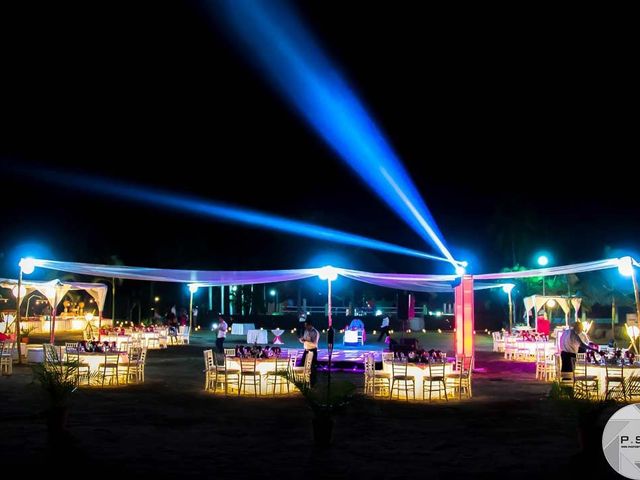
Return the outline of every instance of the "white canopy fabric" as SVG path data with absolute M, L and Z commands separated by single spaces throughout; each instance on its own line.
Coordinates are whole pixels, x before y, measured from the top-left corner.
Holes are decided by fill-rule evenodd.
M 535 327 L 537 330 L 537 318 L 536 313 L 540 310 L 551 300 L 555 301 L 562 309 L 565 314 L 565 323 L 568 327 L 568 319 L 570 312 L 572 306 L 575 312 L 575 318 L 577 321 L 578 311 L 581 305 L 582 298 L 578 297 L 556 296 L 551 296 L 533 295 L 523 299 L 526 313 L 528 318 L 529 313 L 532 309 L 535 320 Z
M 294 280 L 316 276 L 320 273 L 321 269 L 317 268 L 257 271 L 207 271 L 166 269 L 95 264 L 37 259 L 31 259 L 36 267 L 87 275 L 136 280 L 190 283 L 204 285 L 235 285 L 269 283 Z M 631 266 L 640 267 L 640 263 L 629 257 L 622 257 L 569 265 L 510 272 L 474 274 L 474 280 L 499 280 L 579 273 L 620 267 L 622 264 Z M 343 276 L 386 286 L 391 284 L 402 285 L 427 288 L 431 286 L 441 289 L 442 285 L 428 285 L 434 282 L 447 284 L 458 279 L 460 275 L 439 275 L 376 273 L 338 268 L 334 269 Z
M 534 269 L 519 271 L 481 274 L 474 275 L 474 279 L 479 280 L 499 280 L 515 278 L 524 278 L 581 273 L 619 267 L 628 257 L 622 258 L 614 258 L 590 262 L 560 266 Z M 639 263 L 633 259 L 630 259 L 633 266 L 640 267 Z
M 157 281 L 187 283 L 203 287 L 207 286 L 240 285 L 270 283 L 298 280 L 321 275 L 323 268 L 250 271 L 208 271 L 165 269 L 94 264 L 45 260 L 38 259 L 33 261 L 36 267 L 87 275 L 146 281 Z M 432 275 L 389 273 L 377 273 L 339 268 L 335 268 L 336 273 L 347 278 L 390 288 L 420 292 L 453 292 L 453 284 L 459 277 L 455 275 Z M 504 284 L 486 283 L 476 283 L 474 287 L 477 290 L 502 287 Z
M 26 291 L 26 295 L 21 297 L 21 304 L 28 295 L 36 290 L 44 296 L 52 307 L 57 307 L 64 298 L 68 291 L 73 290 L 84 290 L 88 292 L 96 302 L 99 311 L 102 312 L 104 305 L 108 289 L 107 285 L 97 283 L 63 282 L 57 279 L 49 281 L 39 281 L 23 280 L 22 285 Z M 0 279 L 0 287 L 12 289 L 18 285 L 18 279 Z

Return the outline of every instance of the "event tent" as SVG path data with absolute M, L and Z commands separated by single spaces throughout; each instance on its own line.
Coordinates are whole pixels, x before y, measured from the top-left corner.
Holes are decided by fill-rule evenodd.
M 84 290 L 95 300 L 98 310 L 98 314 L 101 319 L 108 288 L 106 284 L 96 283 L 73 282 L 61 281 L 57 279 L 49 281 L 40 281 L 22 280 L 21 285 L 24 288 L 25 294 L 20 296 L 20 305 L 30 293 L 36 291 L 42 294 L 47 300 L 52 307 L 51 343 L 55 335 L 55 329 L 56 309 L 67 293 L 74 290 Z M 17 279 L 0 279 L 0 287 L 12 289 L 17 288 L 19 283 Z
M 550 301 L 555 301 L 562 309 L 565 315 L 565 325 L 568 326 L 571 307 L 573 307 L 575 314 L 575 319 L 577 322 L 578 316 L 578 310 L 580 309 L 582 298 L 578 297 L 558 296 L 554 296 L 532 295 L 523 299 L 528 324 L 529 313 L 533 310 L 533 314 L 535 319 L 535 328 L 538 329 L 537 321 L 537 317 L 536 313 L 544 307 Z

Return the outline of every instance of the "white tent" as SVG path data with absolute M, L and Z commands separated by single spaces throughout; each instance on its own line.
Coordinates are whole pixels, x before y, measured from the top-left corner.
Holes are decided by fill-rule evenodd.
M 104 305 L 108 289 L 107 285 L 98 283 L 64 282 L 57 280 L 47 281 L 35 281 L 23 280 L 21 284 L 27 294 L 21 296 L 21 304 L 28 295 L 36 290 L 44 296 L 52 307 L 57 307 L 64 298 L 68 291 L 73 290 L 82 290 L 87 291 L 96 302 L 99 312 L 102 312 Z M 18 280 L 14 279 L 0 279 L 0 287 L 10 289 L 17 288 L 18 284 Z
M 98 313 L 101 320 L 105 301 L 108 289 L 107 285 L 98 283 L 64 282 L 57 279 L 49 281 L 22 281 L 21 285 L 25 290 L 26 295 L 21 295 L 21 304 L 29 293 L 37 291 L 43 295 L 52 307 L 51 342 L 53 343 L 55 332 L 56 309 L 67 293 L 71 290 L 84 290 L 94 299 L 98 308 Z M 12 289 L 18 286 L 18 279 L 0 279 L 0 287 Z
M 537 317 L 536 313 L 540 310 L 550 301 L 555 301 L 562 309 L 565 314 L 565 325 L 568 326 L 571 307 L 573 307 L 575 312 L 575 319 L 577 322 L 578 316 L 578 310 L 580 309 L 582 298 L 578 297 L 556 296 L 550 296 L 535 295 L 523 298 L 523 300 L 528 321 L 530 311 L 533 310 L 533 314 L 535 318 L 535 328 L 537 331 Z

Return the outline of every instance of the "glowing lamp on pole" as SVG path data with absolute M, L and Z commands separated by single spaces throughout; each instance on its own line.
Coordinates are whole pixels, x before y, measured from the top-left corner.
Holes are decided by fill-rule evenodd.
M 331 327 L 332 325 L 332 316 L 331 293 L 331 282 L 336 280 L 338 275 L 337 271 L 334 267 L 330 266 L 326 266 L 321 268 L 318 276 L 322 280 L 326 280 L 328 283 L 328 326 Z
M 549 257 L 546 255 L 539 255 L 537 259 L 537 262 L 540 267 L 544 267 L 548 266 L 549 262 Z M 543 276 L 543 296 L 547 295 L 546 294 L 545 276 Z
M 511 332 L 513 324 L 513 309 L 512 298 L 511 293 L 514 287 L 514 284 L 506 284 L 502 286 L 503 291 L 508 295 L 509 317 L 509 331 Z
M 31 258 L 22 258 L 19 262 L 19 275 L 17 288 L 15 288 L 14 294 L 16 297 L 17 308 L 16 323 L 16 337 L 18 348 L 20 348 L 21 338 L 21 329 L 20 324 L 21 316 L 20 309 L 21 299 L 26 294 L 26 290 L 22 285 L 22 277 L 23 273 L 27 275 L 33 273 L 35 266 L 35 261 Z M 18 363 L 22 364 L 22 357 L 19 349 L 18 354 Z

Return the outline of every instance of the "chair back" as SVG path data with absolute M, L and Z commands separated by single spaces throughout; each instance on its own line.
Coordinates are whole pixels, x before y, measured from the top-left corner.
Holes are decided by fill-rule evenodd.
M 364 369 L 365 377 L 369 378 L 375 376 L 375 365 L 373 355 L 369 353 L 365 353 L 364 360 Z
M 0 354 L 3 356 L 10 356 L 12 355 L 13 347 L 13 342 L 8 340 L 0 342 Z
M 392 363 L 392 374 L 394 377 L 399 376 L 407 376 L 408 363 L 406 359 L 404 360 L 393 360 Z
M 116 368 L 119 362 L 120 356 L 121 355 L 111 353 L 106 353 L 104 356 L 104 365 L 109 364 L 109 367 L 116 366 Z
M 587 370 L 586 353 L 576 353 L 576 358 L 572 361 L 574 361 L 574 366 L 573 370 L 574 374 L 574 377 L 578 376 L 580 377 L 587 376 Z
M 203 355 L 204 356 L 205 370 L 209 371 L 210 370 L 214 370 L 215 368 L 213 352 L 210 348 L 209 350 L 204 350 Z
M 433 378 L 434 377 L 443 377 L 444 379 L 445 373 L 445 363 L 440 361 L 430 361 L 428 365 L 429 365 L 429 376 Z
M 382 359 L 383 363 L 388 362 L 392 362 L 394 359 L 394 352 L 382 352 Z
M 255 358 L 242 358 L 240 359 L 241 371 L 243 373 L 255 373 L 256 371 L 257 359 Z
M 45 363 L 60 363 L 60 358 L 58 352 L 54 345 L 50 344 L 43 344 L 44 358 Z
M 274 371 L 278 373 L 282 373 L 287 371 L 288 370 L 289 360 L 288 358 L 279 356 L 275 356 L 277 357 L 274 357 Z
M 547 352 L 544 344 L 542 345 L 538 344 L 537 342 L 535 352 L 536 358 L 536 362 L 539 363 L 545 363 L 546 361 Z
M 139 346 L 137 347 L 130 347 L 127 351 L 129 363 L 134 363 L 141 362 L 142 360 L 142 355 L 144 350 L 146 356 L 146 349 L 143 348 Z
M 146 361 L 148 349 L 144 347 L 142 347 L 140 352 L 140 356 L 139 363 L 143 365 L 147 364 L 146 363 Z
M 294 353 L 290 354 L 288 358 L 288 368 L 291 373 L 296 366 L 297 360 L 297 353 L 295 350 Z
M 224 348 L 224 355 L 226 356 L 235 357 L 236 355 L 236 350 L 233 348 Z
M 609 379 L 613 378 L 617 378 L 621 379 L 624 378 L 624 364 L 618 365 L 605 364 L 606 374 L 606 378 Z
M 473 369 L 473 365 L 474 361 L 472 356 L 462 356 L 456 355 L 455 360 L 454 370 L 464 374 L 469 372 Z

